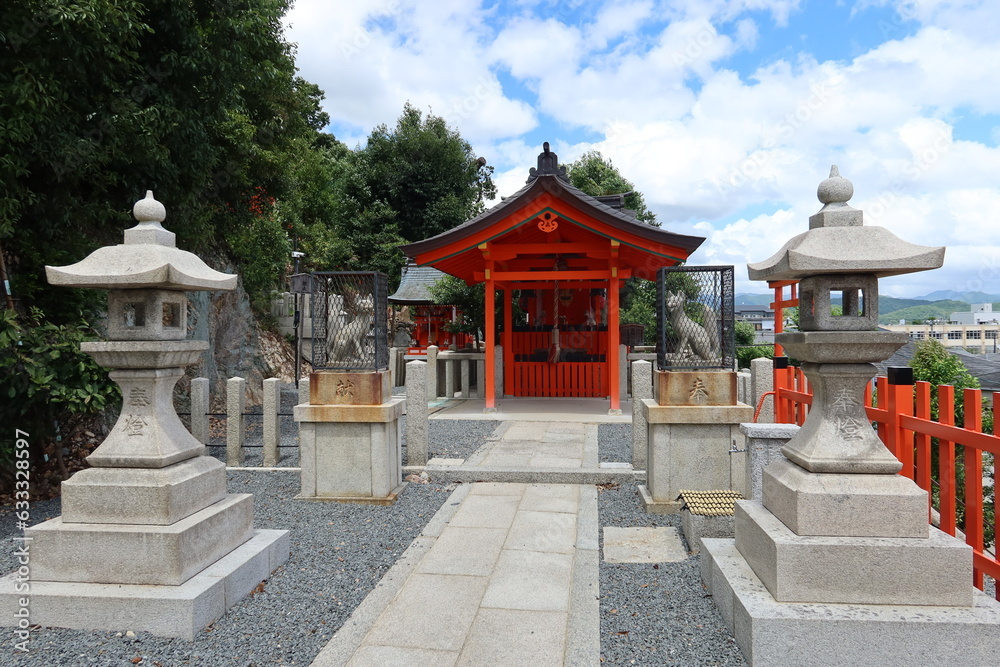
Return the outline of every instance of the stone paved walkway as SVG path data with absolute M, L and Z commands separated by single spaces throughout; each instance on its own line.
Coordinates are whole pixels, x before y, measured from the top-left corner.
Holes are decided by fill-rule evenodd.
M 422 533 L 313 662 L 314 666 L 461 665 L 588 665 L 600 662 L 599 619 L 599 554 L 597 489 L 592 484 L 481 482 L 460 485 Z M 480 469 L 492 467 L 546 469 L 563 472 L 597 467 L 597 428 L 595 424 L 537 423 L 510 422 L 500 438 L 478 451 L 468 462 Z

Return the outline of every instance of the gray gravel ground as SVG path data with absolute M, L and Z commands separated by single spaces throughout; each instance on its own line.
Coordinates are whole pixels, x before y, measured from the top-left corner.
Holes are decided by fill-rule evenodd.
M 707 591 L 700 585 L 699 556 L 690 556 L 681 563 L 607 563 L 602 560 L 600 567 L 601 658 L 603 663 L 613 665 L 740 666 L 746 664 Z M 677 527 L 680 531 L 678 515 L 647 515 L 642 509 L 636 485 L 632 483 L 609 489 L 599 489 L 599 518 L 601 526 L 632 527 Z M 600 543 L 603 550 L 603 529 Z
M 307 665 L 407 547 L 455 488 L 438 484 L 409 485 L 395 505 L 387 507 L 296 501 L 290 499 L 299 491 L 299 478 L 294 473 L 229 471 L 229 491 L 255 493 L 255 525 L 260 528 L 278 528 L 291 530 L 291 556 L 287 563 L 272 574 L 263 591 L 243 600 L 193 642 L 160 638 L 141 632 L 132 638 L 124 635 L 128 627 L 110 633 L 46 628 L 33 631 L 28 655 L 14 651 L 10 633 L 0 628 L 0 665 L 164 665 Z M 9 572 L 16 567 L 9 538 L 14 532 L 10 508 L 0 509 L 0 571 Z M 58 500 L 32 504 L 32 521 L 58 515 Z
M 632 423 L 607 423 L 598 425 L 599 462 L 626 462 L 631 463 L 632 459 L 631 451 L 632 437 Z
M 454 485 L 411 484 L 392 508 L 294 501 L 300 481 L 294 472 L 229 471 L 229 492 L 254 492 L 256 527 L 290 529 L 292 541 L 290 560 L 265 583 L 264 590 L 243 601 L 191 643 L 139 633 L 131 638 L 121 631 L 97 632 L 46 628 L 33 631 L 29 655 L 14 652 L 10 635 L 0 637 L 0 665 L 281 665 L 307 665 L 447 499 Z M 601 564 L 601 651 L 604 664 L 743 665 L 732 639 L 721 626 L 721 619 L 700 584 L 697 556 L 676 564 Z M 430 456 L 465 459 L 495 433 L 497 421 L 432 420 L 429 424 Z M 674 518 L 644 514 L 634 484 L 601 491 L 599 503 L 601 526 L 673 526 Z M 599 427 L 601 461 L 630 461 L 631 428 L 629 424 L 604 424 Z M 12 507 L 0 508 L 0 573 L 16 567 L 9 538 L 15 533 Z M 283 442 L 281 466 L 297 465 L 297 426 L 289 418 L 280 420 Z M 59 499 L 31 504 L 32 521 L 39 521 L 59 515 Z M 282 392 L 282 411 L 287 413 L 298 400 L 291 385 Z M 248 444 L 260 444 L 260 429 L 248 418 Z M 247 465 L 259 464 L 261 449 L 247 448 Z M 224 458 L 224 439 L 217 439 L 211 453 Z

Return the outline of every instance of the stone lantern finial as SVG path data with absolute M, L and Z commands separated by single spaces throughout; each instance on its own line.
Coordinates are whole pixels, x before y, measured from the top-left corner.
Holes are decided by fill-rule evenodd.
M 854 189 L 851 180 L 841 177 L 837 165 L 831 165 L 830 177 L 822 181 L 818 187 L 817 194 L 819 201 L 826 205 L 824 208 L 837 207 L 844 205 L 853 197 Z
M 166 210 L 162 203 L 154 199 L 152 190 L 147 190 L 145 198 L 137 201 L 133 207 L 133 215 L 138 222 L 136 226 L 124 232 L 124 241 L 125 245 L 142 244 L 153 244 L 176 248 L 175 234 L 163 228 L 162 223 L 166 216 Z
M 837 165 L 832 165 L 829 178 L 820 182 L 817 191 L 817 197 L 824 206 L 820 211 L 809 218 L 809 229 L 827 227 L 861 226 L 863 222 L 863 212 L 847 204 L 853 195 L 854 189 L 851 181 L 841 176 Z

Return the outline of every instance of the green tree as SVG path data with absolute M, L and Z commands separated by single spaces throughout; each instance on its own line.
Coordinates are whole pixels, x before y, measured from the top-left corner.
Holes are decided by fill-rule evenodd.
M 610 159 L 606 158 L 598 151 L 588 151 L 567 167 L 571 184 L 590 196 L 597 196 L 628 193 L 624 199 L 626 208 L 635 211 L 637 219 L 653 226 L 660 226 L 654 213 L 646 206 L 643 195 L 637 191 L 632 183 L 621 175 Z
M 383 125 L 376 126 L 368 137 L 365 147 L 352 152 L 338 151 L 332 157 L 334 200 L 331 222 L 332 235 L 328 236 L 319 260 L 332 268 L 351 270 L 381 270 L 397 281 L 404 261 L 399 245 L 425 239 L 451 229 L 484 210 L 486 200 L 495 197 L 496 189 L 491 176 L 493 169 L 474 153 L 471 146 L 440 117 L 430 114 L 425 116 L 407 102 L 394 128 Z
M 931 418 L 937 420 L 939 416 L 938 386 L 951 384 L 955 389 L 955 423 L 961 425 L 964 418 L 964 389 L 975 389 L 981 387 L 978 379 L 971 375 L 958 357 L 952 354 L 936 339 L 928 339 L 917 343 L 915 353 L 910 362 L 915 380 L 931 383 Z M 957 522 L 962 529 L 965 525 L 965 509 L 964 482 L 966 475 L 961 446 L 956 446 Z M 984 487 L 983 507 L 985 530 L 985 541 L 988 547 L 995 539 L 995 491 L 992 486 Z M 931 446 L 932 466 L 932 477 L 939 479 L 939 454 L 938 439 L 933 437 Z M 984 432 L 992 432 L 994 427 L 992 410 L 984 407 L 982 416 Z M 993 469 L 994 455 L 985 452 L 983 459 L 983 470 L 977 474 L 988 476 Z M 935 485 L 932 494 L 934 506 L 940 508 L 939 485 Z
M 74 262 L 99 245 L 120 242 L 122 228 L 132 225 L 128 210 L 150 188 L 168 208 L 168 224 L 181 246 L 196 250 L 212 247 L 227 249 L 267 279 L 245 284 L 252 296 L 266 292 L 286 263 L 285 247 L 276 241 L 290 207 L 256 212 L 250 209 L 256 197 L 282 202 L 295 187 L 294 169 L 288 168 L 328 120 L 318 107 L 321 91 L 296 76 L 292 46 L 284 41 L 281 22 L 289 0 L 257 0 L 205 3 L 192 0 L 27 0 L 5 4 L 0 36 L 0 241 L 8 260 L 14 292 L 58 321 L 71 321 L 81 306 L 95 306 L 92 293 L 47 290 L 42 265 Z
M 478 347 L 481 332 L 485 334 L 485 283 L 479 283 L 470 286 L 465 281 L 453 276 L 445 275 L 429 288 L 436 304 L 457 306 L 462 314 L 455 331 L 473 335 Z M 499 314 L 496 322 L 502 322 L 502 300 L 498 299 L 496 305 Z
M 102 308 L 102 294 L 95 290 L 50 289 L 45 280 L 44 266 L 74 263 L 99 246 L 121 242 L 123 229 L 132 225 L 130 206 L 150 188 L 168 209 L 167 226 L 178 235 L 178 246 L 197 251 L 212 250 L 232 257 L 254 304 L 260 309 L 288 263 L 287 228 L 316 217 L 323 193 L 303 191 L 305 182 L 322 191 L 322 179 L 313 167 L 326 164 L 310 155 L 323 141 L 320 131 L 329 121 L 319 107 L 322 91 L 296 76 L 293 47 L 284 38 L 281 21 L 290 0 L 20 0 L 4 3 L 0 25 L 0 245 L 19 309 L 3 313 L 6 337 L 21 343 L 4 358 L 8 368 L 40 370 L 24 377 L 16 372 L 0 374 L 0 395 L 28 402 L 40 423 L 73 416 L 101 404 L 107 385 L 83 376 L 87 359 L 69 352 L 90 330 L 80 320 L 94 321 Z M 36 347 L 43 355 L 29 360 L 17 354 Z M 51 429 L 41 429 L 39 438 L 52 437 Z

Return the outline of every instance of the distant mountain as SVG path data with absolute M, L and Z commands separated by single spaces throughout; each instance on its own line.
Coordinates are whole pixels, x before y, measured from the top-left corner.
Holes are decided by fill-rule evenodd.
M 929 302 L 922 299 L 910 298 L 898 298 L 881 295 L 879 297 L 879 310 L 880 314 L 885 314 L 911 307 L 918 306 L 924 306 L 929 305 Z
M 933 302 L 919 302 L 919 305 L 913 305 L 899 309 L 890 311 L 880 305 L 879 323 L 884 324 L 898 324 L 901 319 L 909 323 L 919 319 L 925 321 L 932 318 L 947 322 L 953 312 L 960 312 L 969 310 L 969 304 L 962 301 L 952 300 L 941 300 Z M 898 300 L 906 302 L 910 300 Z
M 735 305 L 769 305 L 774 299 L 773 294 L 761 294 L 741 293 L 735 295 Z
M 992 303 L 1000 301 L 1000 294 L 990 294 L 979 291 L 960 292 L 953 290 L 938 290 L 924 296 L 914 298 L 931 302 L 945 300 L 952 300 L 965 302 L 966 304 L 979 303 Z

